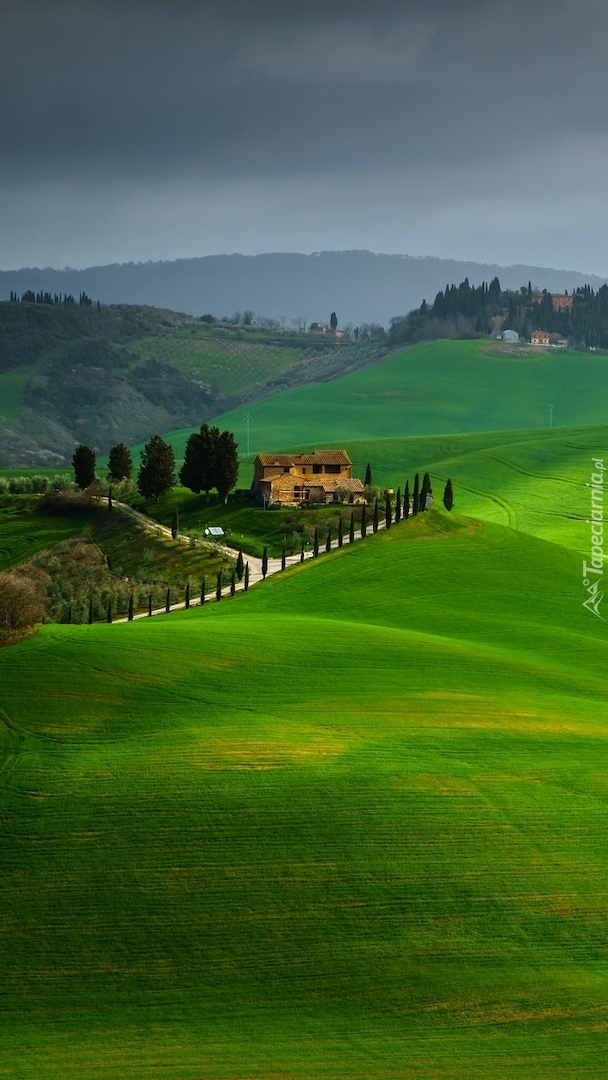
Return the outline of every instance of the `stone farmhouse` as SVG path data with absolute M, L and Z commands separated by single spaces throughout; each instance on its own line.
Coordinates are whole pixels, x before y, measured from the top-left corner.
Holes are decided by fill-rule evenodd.
M 252 492 L 265 503 L 298 504 L 305 502 L 320 503 L 330 503 L 345 498 L 349 501 L 359 501 L 363 499 L 364 486 L 361 481 L 352 477 L 352 463 L 345 450 L 316 450 L 311 453 L 291 454 L 258 454 L 255 460 Z

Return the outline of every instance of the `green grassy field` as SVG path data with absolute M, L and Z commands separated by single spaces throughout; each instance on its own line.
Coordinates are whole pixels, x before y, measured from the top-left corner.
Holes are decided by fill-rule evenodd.
M 608 408 L 608 357 L 603 354 L 559 350 L 503 347 L 501 343 L 484 340 L 444 341 L 414 346 L 362 370 L 334 381 L 298 388 L 250 405 L 250 446 L 253 454 L 278 447 L 341 444 L 354 438 L 369 440 L 412 436 L 545 428 L 549 423 L 548 404 L 554 405 L 553 421 L 556 427 L 604 423 Z M 246 443 L 244 412 L 239 408 L 213 421 L 234 431 L 243 453 Z M 170 439 L 181 457 L 188 432 L 176 433 Z
M 82 525 L 59 514 L 51 514 L 40 515 L 36 513 L 38 500 L 32 496 L 21 496 L 17 498 L 9 496 L 0 496 L 0 570 L 5 570 L 17 565 L 41 551 L 81 531 Z
M 543 1078 L 601 1077 L 605 1073 L 608 990 L 606 919 L 608 776 L 605 766 L 607 723 L 604 674 L 608 656 L 604 623 L 582 609 L 580 558 L 565 548 L 501 527 L 433 513 L 279 576 L 228 603 L 124 626 L 48 627 L 19 647 L 0 651 L 1 722 L 0 806 L 3 883 L 0 911 L 0 1077 L 258 1078 Z
M 586 490 L 591 454 L 608 453 L 608 428 L 605 423 L 608 404 L 607 358 L 600 354 L 507 346 L 486 340 L 437 342 L 414 347 L 342 379 L 283 393 L 251 406 L 250 455 L 247 459 L 244 412 L 238 410 L 216 418 L 217 425 L 234 430 L 241 449 L 240 487 L 250 486 L 254 456 L 258 451 L 337 446 L 347 449 L 354 464 L 354 474 L 363 480 L 367 461 L 372 465 L 375 484 L 403 489 L 406 479 L 412 484 L 414 473 L 428 471 L 435 484 L 435 496 L 440 499 L 447 476 L 453 481 L 458 511 L 519 529 L 581 551 L 586 542 L 584 523 L 588 511 Z M 180 456 L 190 431 L 167 435 Z M 547 404 L 553 404 L 555 427 L 549 430 Z

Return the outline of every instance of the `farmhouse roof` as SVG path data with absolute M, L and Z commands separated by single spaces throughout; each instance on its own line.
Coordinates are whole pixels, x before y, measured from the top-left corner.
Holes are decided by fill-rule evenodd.
M 316 450 L 311 453 L 289 454 L 257 454 L 257 460 L 264 466 L 290 466 L 320 464 L 329 464 L 352 465 L 350 458 L 344 450 Z
M 310 480 L 307 476 L 310 486 L 320 487 L 327 492 L 334 492 L 338 487 L 348 491 L 359 492 L 364 491 L 364 485 L 359 479 L 353 478 L 327 478 L 315 477 Z

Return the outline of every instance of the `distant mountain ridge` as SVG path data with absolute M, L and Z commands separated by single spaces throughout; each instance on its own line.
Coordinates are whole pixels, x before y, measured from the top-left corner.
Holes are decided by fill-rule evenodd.
M 200 316 L 206 313 L 229 316 L 246 310 L 291 324 L 295 320 L 328 322 L 330 313 L 336 310 L 340 325 L 376 322 L 388 327 L 391 318 L 404 315 L 425 299 L 431 304 L 439 290 L 468 278 L 473 286 L 498 276 L 503 288 L 516 289 L 530 281 L 534 287 L 560 293 L 588 284 L 597 289 L 608 280 L 597 275 L 520 264 L 508 266 L 421 256 L 377 254 L 366 251 L 328 251 L 311 254 L 273 253 L 254 255 L 227 254 L 156 262 L 113 264 L 82 269 L 25 268 L 0 272 L 0 299 L 8 299 L 12 290 L 20 295 L 28 289 L 78 295 L 82 292 L 106 304 L 144 304 Z

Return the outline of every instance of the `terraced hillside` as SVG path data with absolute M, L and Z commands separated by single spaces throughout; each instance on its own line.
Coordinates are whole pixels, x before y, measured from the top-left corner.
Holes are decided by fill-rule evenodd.
M 20 647 L 0 651 L 1 721 L 0 802 L 3 890 L 0 918 L 0 1077 L 221 1077 L 545 1079 L 603 1075 L 608 991 L 606 943 L 607 813 L 604 623 L 581 608 L 579 558 L 565 549 L 503 528 L 433 513 L 280 576 L 228 603 L 123 626 L 47 627 Z
M 177 426 L 194 425 L 246 399 L 345 370 L 369 361 L 365 350 L 314 339 L 304 334 L 271 331 L 242 326 L 212 325 L 191 316 L 145 307 L 45 304 L 2 302 L 0 306 L 0 465 L 62 464 L 70 461 L 74 443 L 85 441 L 102 453 L 117 441 L 133 442 Z

